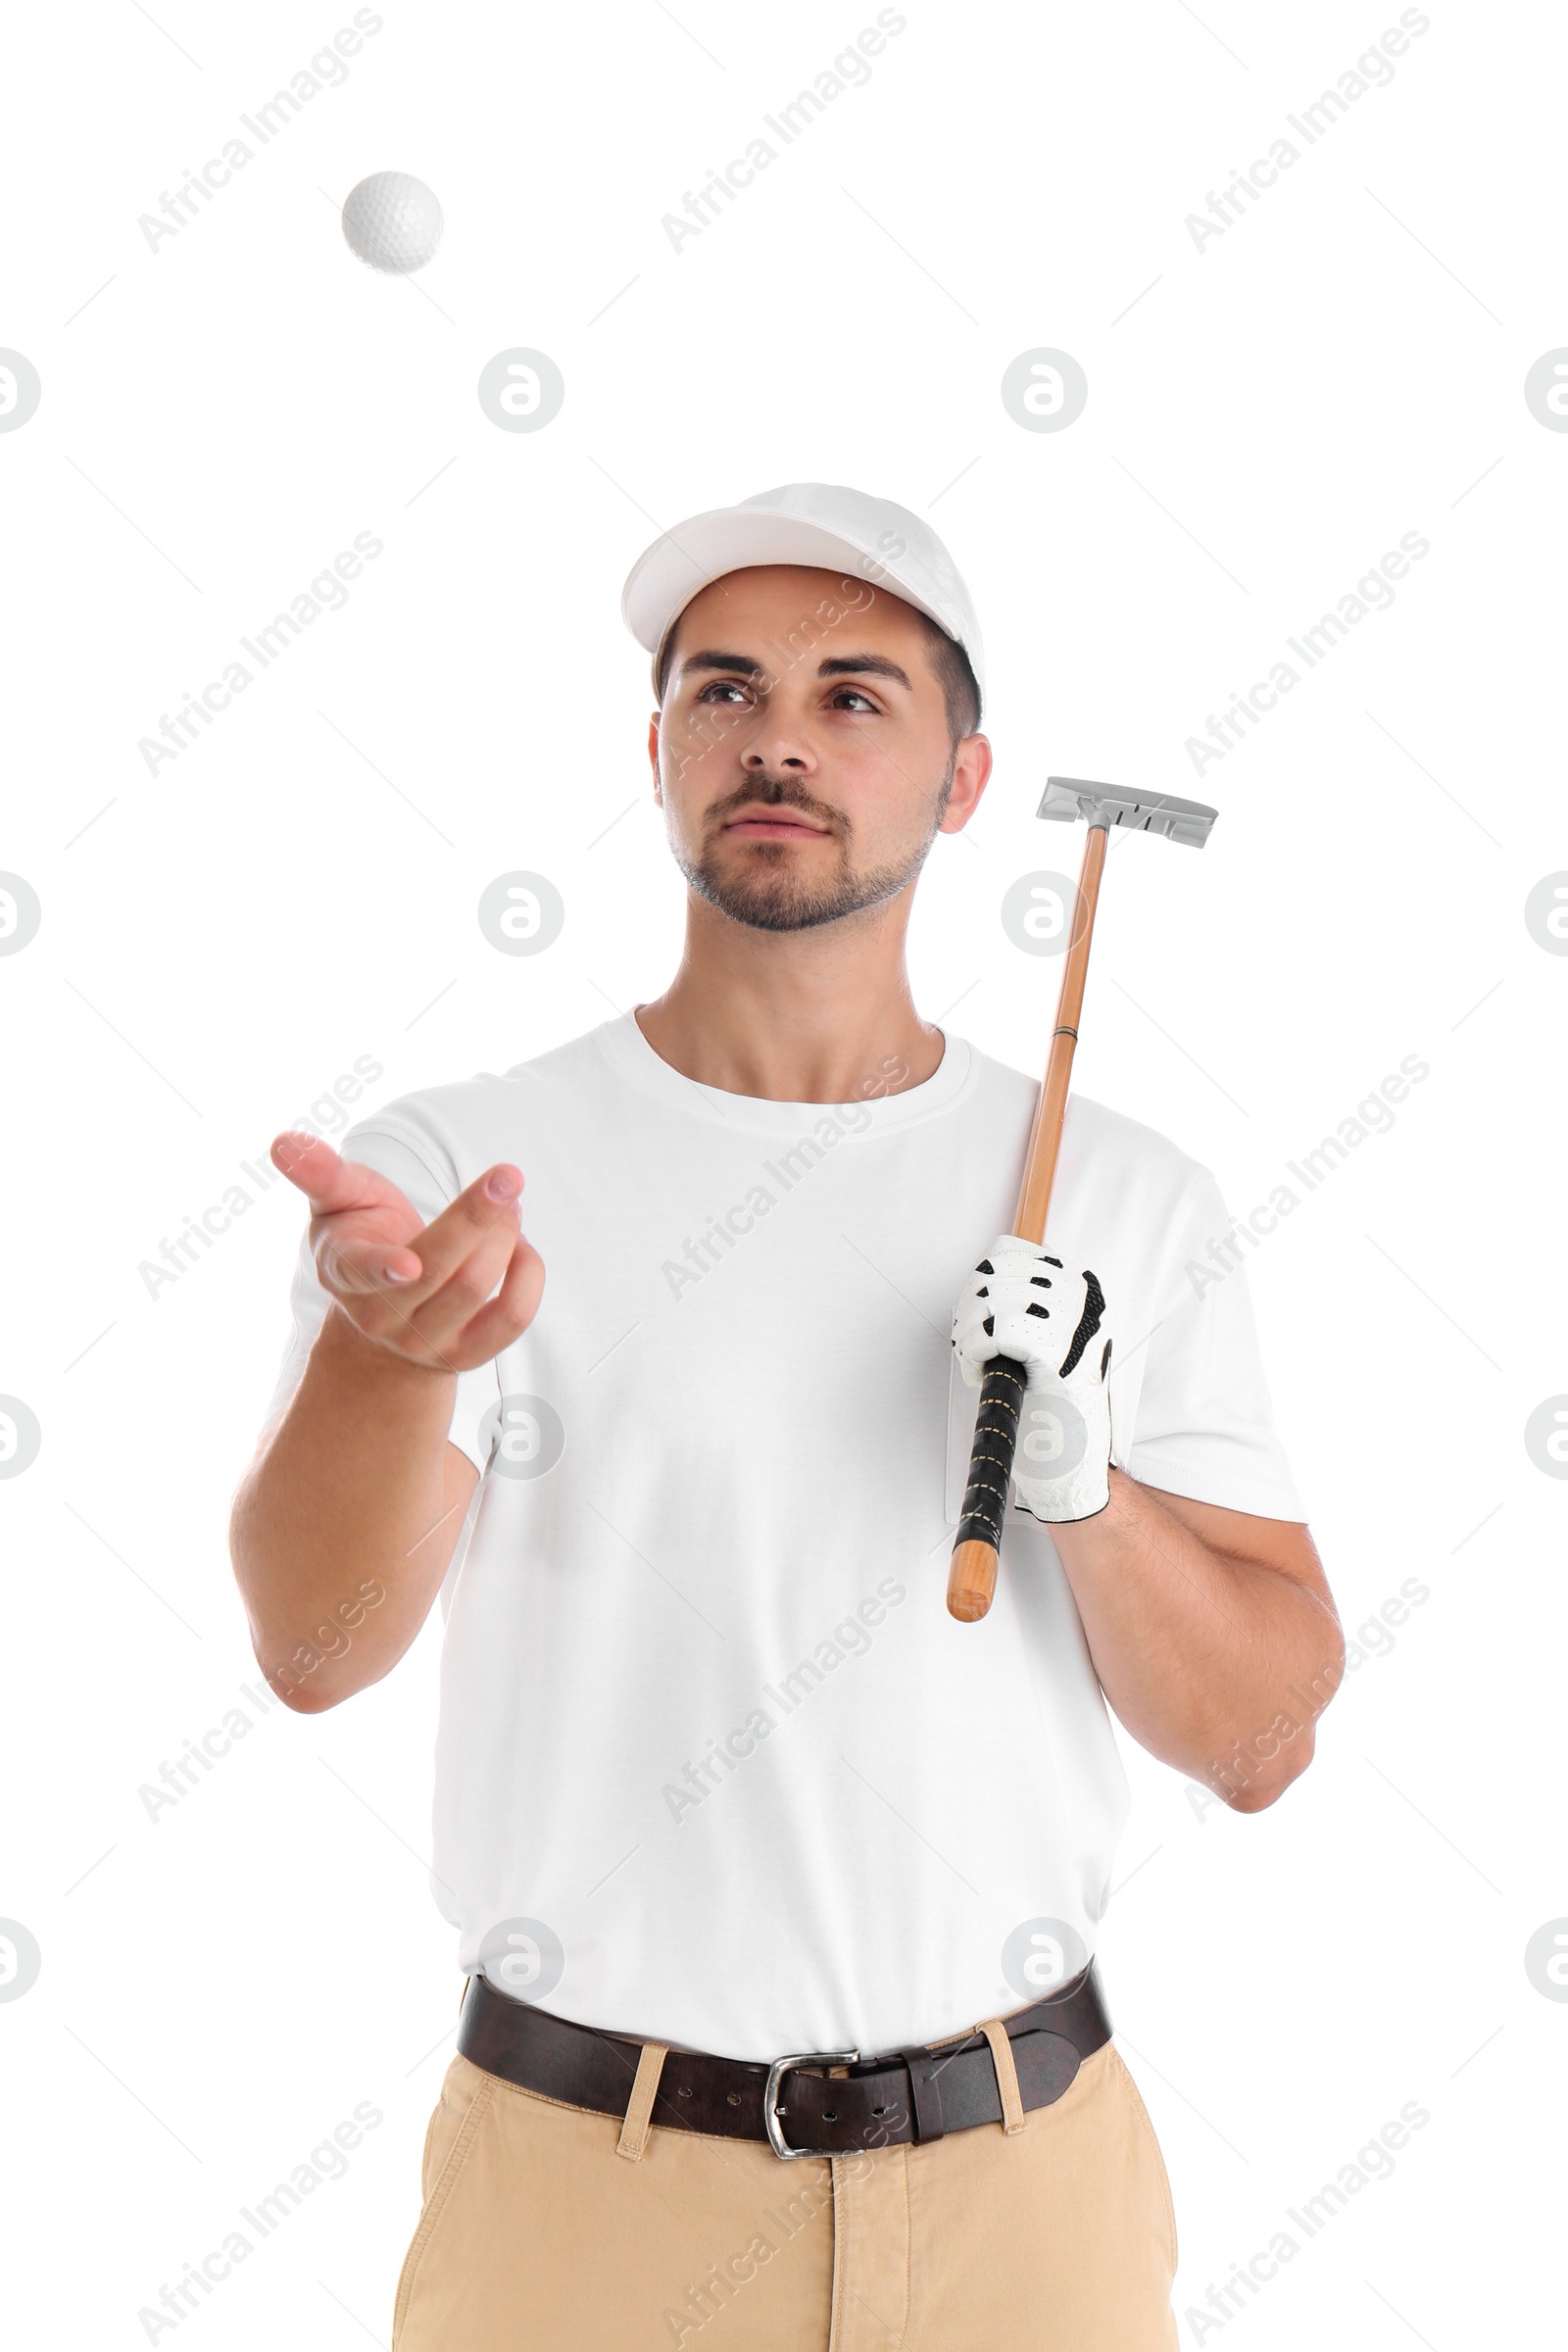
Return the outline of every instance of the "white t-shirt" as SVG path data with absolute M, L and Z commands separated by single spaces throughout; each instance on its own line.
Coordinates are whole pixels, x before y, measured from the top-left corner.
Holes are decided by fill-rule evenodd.
M 978 1395 L 957 1376 L 950 1319 L 963 1277 L 1012 1219 L 1038 1085 L 952 1035 L 932 1078 L 894 1096 L 840 1105 L 777 1102 L 703 1087 L 662 1060 L 629 1013 L 525 1064 L 402 1098 L 349 1130 L 341 1149 L 398 1183 L 426 1221 L 496 1160 L 523 1169 L 522 1225 L 547 1266 L 543 1303 L 530 1329 L 493 1364 L 461 1376 L 450 1436 L 484 1474 L 447 1577 L 431 1889 L 460 1934 L 459 1967 L 580 2023 L 742 2058 L 925 2042 L 1027 1998 L 1003 1955 L 1015 1930 L 1054 1920 L 1092 1951 L 1127 1803 L 1127 1787 L 1070 1590 L 1046 1526 L 1009 1511 L 995 1606 L 978 1625 L 954 1621 L 944 1599 Z M 1200 1284 L 1185 1269 L 1231 1230 L 1212 1176 L 1154 1132 L 1076 1096 L 1068 1110 L 1050 1225 L 1053 1245 L 1099 1274 L 1108 1306 L 1114 1459 L 1147 1485 L 1265 1517 L 1305 1518 L 1272 1426 L 1243 1271 Z M 293 1295 L 296 1330 L 268 1418 L 293 1392 L 326 1304 L 304 1246 Z

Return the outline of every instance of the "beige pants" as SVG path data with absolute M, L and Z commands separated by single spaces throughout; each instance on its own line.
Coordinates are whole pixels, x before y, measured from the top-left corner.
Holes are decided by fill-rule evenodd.
M 1174 2352 L 1178 2338 L 1169 2300 L 1177 2244 L 1166 2174 L 1142 2098 L 1112 2043 L 1084 2061 L 1072 2087 L 1055 2103 L 1024 2114 L 1003 2086 L 1011 2122 L 957 2132 L 930 2144 L 782 2162 L 766 2146 L 647 2126 L 658 2055 L 645 2060 L 624 2123 L 527 2092 L 455 2055 L 425 2138 L 421 2216 L 398 2283 L 392 2352 Z

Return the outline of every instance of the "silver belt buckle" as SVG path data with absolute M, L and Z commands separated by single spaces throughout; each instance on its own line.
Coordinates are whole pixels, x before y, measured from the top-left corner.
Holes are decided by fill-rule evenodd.
M 791 2069 L 803 2066 L 825 2068 L 834 2065 L 845 2065 L 858 2062 L 860 2054 L 857 2049 L 833 2052 L 808 2052 L 793 2054 L 776 2059 L 769 2067 L 764 2092 L 763 2119 L 767 2137 L 776 2156 L 785 2161 L 821 2153 L 810 2149 L 792 2147 L 785 2138 L 778 2120 L 777 2101 L 784 2075 Z

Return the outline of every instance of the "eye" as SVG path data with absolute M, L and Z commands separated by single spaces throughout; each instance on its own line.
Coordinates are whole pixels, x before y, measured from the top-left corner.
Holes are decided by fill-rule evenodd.
M 879 707 L 865 691 L 852 686 L 843 686 L 832 696 L 830 707 L 847 708 L 853 703 L 864 710 L 875 712 Z
M 727 707 L 740 707 L 750 699 L 750 688 L 734 680 L 721 679 L 713 681 L 696 697 L 698 703 L 710 703 L 727 696 L 734 696 L 737 701 Z

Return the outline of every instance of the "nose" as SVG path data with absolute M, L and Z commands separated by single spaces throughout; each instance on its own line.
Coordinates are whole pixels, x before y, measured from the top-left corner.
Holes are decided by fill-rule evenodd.
M 814 771 L 817 763 L 808 739 L 776 709 L 765 709 L 759 713 L 757 729 L 748 741 L 742 754 L 742 765 L 749 776 L 765 773 L 803 776 Z

